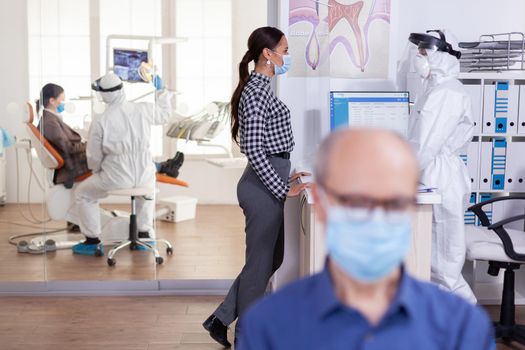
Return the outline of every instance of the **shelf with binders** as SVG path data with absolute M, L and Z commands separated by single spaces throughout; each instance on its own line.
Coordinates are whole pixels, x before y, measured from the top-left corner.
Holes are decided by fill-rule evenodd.
M 489 196 L 503 196 L 511 193 L 525 195 L 525 163 L 522 158 L 525 153 L 525 72 L 474 72 L 472 73 L 461 73 L 459 77 L 471 98 L 472 113 L 475 124 L 474 137 L 465 153 L 461 157 L 467 166 L 471 177 L 472 192 L 477 203 Z M 475 199 L 471 196 L 470 201 Z
M 462 78 L 461 80 L 466 91 L 471 97 L 471 110 L 475 125 L 474 134 L 480 136 L 507 137 L 510 136 L 525 136 L 525 74 L 505 74 L 491 73 L 481 79 L 482 73 L 474 73 L 480 79 L 466 78 Z
M 493 198 L 512 195 L 525 197 L 525 136 L 525 72 L 476 72 L 472 73 L 462 73 L 459 77 L 471 99 L 472 114 L 475 126 L 473 139 L 461 157 L 467 166 L 471 179 L 471 192 L 468 201 L 470 206 Z M 501 293 L 493 290 L 501 287 L 502 279 L 486 277 L 487 263 L 476 262 L 472 267 L 474 288 L 479 299 L 496 303 L 500 303 Z M 485 206 L 484 210 L 492 223 L 511 217 L 525 213 L 524 200 L 494 202 Z M 467 226 L 481 225 L 475 215 L 467 210 L 463 219 Z M 525 284 L 518 281 L 525 281 L 525 270 L 518 272 L 517 293 L 525 296 Z M 525 230 L 525 223 L 522 221 L 509 224 L 507 228 Z M 525 304 L 525 299 L 521 297 L 516 299 L 518 304 Z

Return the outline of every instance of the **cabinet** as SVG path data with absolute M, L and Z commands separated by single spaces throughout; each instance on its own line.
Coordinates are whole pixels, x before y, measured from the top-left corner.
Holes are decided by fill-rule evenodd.
M 432 204 L 438 204 L 441 200 L 440 194 L 431 193 L 427 194 L 422 194 L 418 196 L 418 204 L 414 213 L 414 223 L 412 235 L 412 244 L 408 255 L 405 260 L 405 265 L 408 271 L 414 276 L 422 280 L 430 280 L 432 221 Z M 300 221 L 299 256 L 300 260 L 299 267 L 299 272 L 301 277 L 309 275 L 319 271 L 324 267 L 326 252 L 323 228 L 319 221 L 315 218 L 314 205 L 306 191 L 301 197 L 300 210 Z
M 472 142 L 467 153 L 462 156 L 469 170 L 472 186 L 470 205 L 496 197 L 511 194 L 525 194 L 525 162 L 523 161 L 525 153 L 525 72 L 476 72 L 460 74 L 460 78 L 472 99 L 472 113 L 475 121 L 481 121 L 481 128 L 477 124 Z M 469 270 L 473 267 L 471 283 L 478 299 L 484 303 L 500 303 L 502 278 L 487 276 L 487 264 L 479 262 L 474 263 L 466 262 L 466 269 Z M 525 208 L 522 202 L 516 201 L 513 203 L 502 203 L 486 208 L 490 221 L 496 222 L 508 217 L 523 214 Z M 520 285 L 525 278 L 525 271 L 516 271 L 516 303 L 524 304 L 525 299 L 520 295 L 525 295 L 525 284 Z M 465 225 L 479 225 L 478 221 L 472 213 L 465 212 Z M 524 229 L 524 222 L 518 222 L 508 226 L 515 229 Z

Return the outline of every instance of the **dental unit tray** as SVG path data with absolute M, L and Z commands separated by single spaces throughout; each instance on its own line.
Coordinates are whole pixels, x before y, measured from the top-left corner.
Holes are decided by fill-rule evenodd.
M 462 54 L 460 61 L 461 71 L 465 72 L 488 71 L 495 71 L 499 72 L 504 71 L 525 70 L 525 35 L 520 32 L 509 32 L 498 34 L 489 34 L 481 35 L 478 42 L 460 42 L 459 44 Z
M 209 141 L 216 137 L 224 128 L 229 123 L 230 111 L 230 104 L 225 102 L 212 102 L 217 107 L 216 112 L 212 113 L 209 112 L 209 106 L 198 113 L 192 116 L 180 120 L 171 124 L 166 134 L 168 137 L 182 139 L 189 141 Z

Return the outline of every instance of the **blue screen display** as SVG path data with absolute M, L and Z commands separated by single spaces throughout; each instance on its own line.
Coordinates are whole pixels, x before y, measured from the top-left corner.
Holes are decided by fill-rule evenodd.
M 143 50 L 114 49 L 113 54 L 114 65 L 113 69 L 114 73 L 120 77 L 123 81 L 134 82 L 143 82 L 143 80 L 139 74 L 139 69 L 142 62 L 148 62 L 148 52 Z
M 408 92 L 334 92 L 330 92 L 330 122 L 331 130 L 343 127 L 381 127 L 397 131 L 404 135 L 408 126 L 409 108 L 409 96 Z

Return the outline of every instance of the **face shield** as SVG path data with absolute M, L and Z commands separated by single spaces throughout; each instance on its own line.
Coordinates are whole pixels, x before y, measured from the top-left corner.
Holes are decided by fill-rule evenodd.
M 461 52 L 452 49 L 457 46 L 457 42 L 452 34 L 439 31 L 427 31 L 427 33 L 414 33 L 410 34 L 408 43 L 398 64 L 397 77 L 397 85 L 399 90 L 410 92 L 411 103 L 424 91 L 430 78 L 435 75 L 444 76 L 453 76 L 455 71 L 455 66 L 459 67 L 459 59 Z
M 96 93 L 97 100 L 104 103 L 109 104 L 116 102 L 122 96 L 123 92 L 123 84 L 119 77 L 113 73 L 109 73 L 98 79 L 92 83 L 92 88 Z
M 461 52 L 454 50 L 451 43 L 447 42 L 445 34 L 439 30 L 429 30 L 427 34 L 423 33 L 411 33 L 409 37 L 409 42 L 410 42 L 417 46 L 419 53 L 424 56 L 430 53 L 438 51 L 445 52 L 458 59 L 461 57 Z M 438 37 L 428 33 L 437 33 Z

